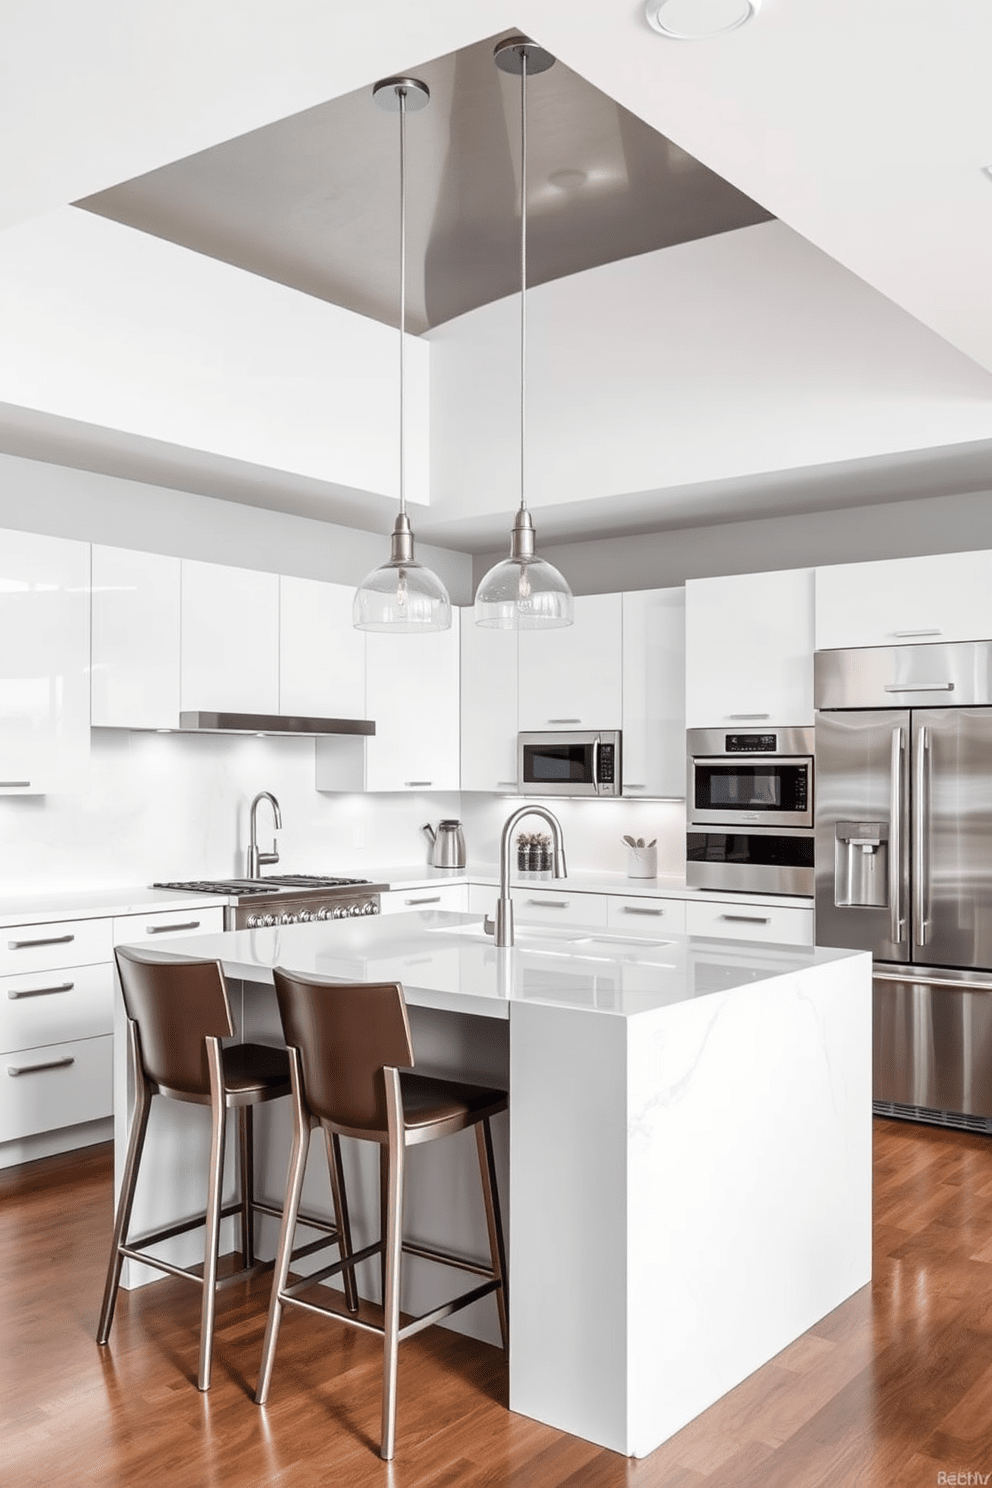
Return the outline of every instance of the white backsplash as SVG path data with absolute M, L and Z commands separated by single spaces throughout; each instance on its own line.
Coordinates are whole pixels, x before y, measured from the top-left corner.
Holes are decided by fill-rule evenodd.
M 91 784 L 88 793 L 0 799 L 0 893 L 148 884 L 154 881 L 244 875 L 250 801 L 259 790 L 271 790 L 281 803 L 283 827 L 278 836 L 280 864 L 270 872 L 308 872 L 368 877 L 387 865 L 408 866 L 429 862 L 429 845 L 421 827 L 444 816 L 463 819 L 470 863 L 495 864 L 502 823 L 521 798 L 453 793 L 335 795 L 315 791 L 313 740 L 145 733 L 93 730 Z M 681 873 L 684 865 L 684 809 L 681 803 L 560 800 L 548 803 L 562 821 L 570 869 L 625 872 L 627 860 L 622 835 L 658 837 L 659 873 Z M 259 809 L 259 841 L 264 851 L 271 843 L 271 813 L 265 802 Z

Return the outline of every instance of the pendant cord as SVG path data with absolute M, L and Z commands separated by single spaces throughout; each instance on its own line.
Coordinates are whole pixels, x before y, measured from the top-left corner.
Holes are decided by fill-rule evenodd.
M 401 517 L 406 514 L 405 471 L 405 413 L 404 406 L 405 370 L 406 271 L 406 107 L 407 95 L 405 87 L 398 87 L 397 91 L 399 106 L 400 128 L 400 317 L 399 329 L 400 345 L 399 370 L 399 492 Z
M 520 334 L 520 507 L 521 511 L 526 511 L 525 457 L 526 435 L 526 296 L 527 278 L 526 273 L 527 251 L 527 121 L 526 98 L 527 58 L 526 48 L 521 48 L 521 210 L 521 279 Z

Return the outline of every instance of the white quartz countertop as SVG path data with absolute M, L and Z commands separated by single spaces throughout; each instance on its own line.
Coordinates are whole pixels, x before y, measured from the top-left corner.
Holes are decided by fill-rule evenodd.
M 416 912 L 330 924 L 305 924 L 191 937 L 172 943 L 165 939 L 155 949 L 189 956 L 219 959 L 229 977 L 268 982 L 274 966 L 340 981 L 400 981 L 409 1003 L 506 1019 L 514 1002 L 536 1003 L 623 1017 L 659 1010 L 868 953 L 748 943 L 693 937 L 628 936 L 595 929 L 532 926 L 518 927 L 515 947 L 500 951 L 483 932 L 480 917 L 435 911 Z
M 25 894 L 0 896 L 0 926 L 44 923 L 61 920 L 113 917 L 177 909 L 203 908 L 209 905 L 222 906 L 228 901 L 223 895 L 152 889 L 145 886 L 109 887 L 78 890 L 41 890 Z

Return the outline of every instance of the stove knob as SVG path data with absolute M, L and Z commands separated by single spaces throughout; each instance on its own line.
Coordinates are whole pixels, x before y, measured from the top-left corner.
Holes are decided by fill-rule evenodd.
M 257 928 L 262 924 L 262 920 L 260 916 L 256 914 L 252 914 L 247 917 L 246 926 L 248 928 Z
M 286 910 L 279 918 L 278 923 L 281 925 L 290 925 L 298 922 L 298 916 Z
M 362 912 L 362 905 L 356 903 L 349 906 L 348 911 L 349 916 L 354 917 L 360 916 Z
M 374 915 L 377 911 L 377 905 L 371 900 L 364 903 L 361 911 L 363 915 Z
M 316 913 L 315 917 L 317 921 L 322 922 L 327 921 L 332 916 L 326 907 L 318 910 Z
M 295 917 L 297 923 L 307 923 L 311 921 L 313 917 L 310 911 L 304 910 L 300 910 Z

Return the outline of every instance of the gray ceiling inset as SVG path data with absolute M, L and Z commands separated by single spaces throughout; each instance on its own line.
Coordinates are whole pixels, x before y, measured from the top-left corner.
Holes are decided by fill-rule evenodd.
M 76 205 L 395 326 L 398 316 L 398 120 L 373 105 L 370 85 L 84 199 Z M 771 214 L 559 62 L 528 82 L 528 281 L 537 284 L 622 258 L 765 221 Z M 492 38 L 412 69 L 431 88 L 431 107 L 408 120 L 408 328 L 418 333 L 519 288 L 519 81 L 494 67 Z

